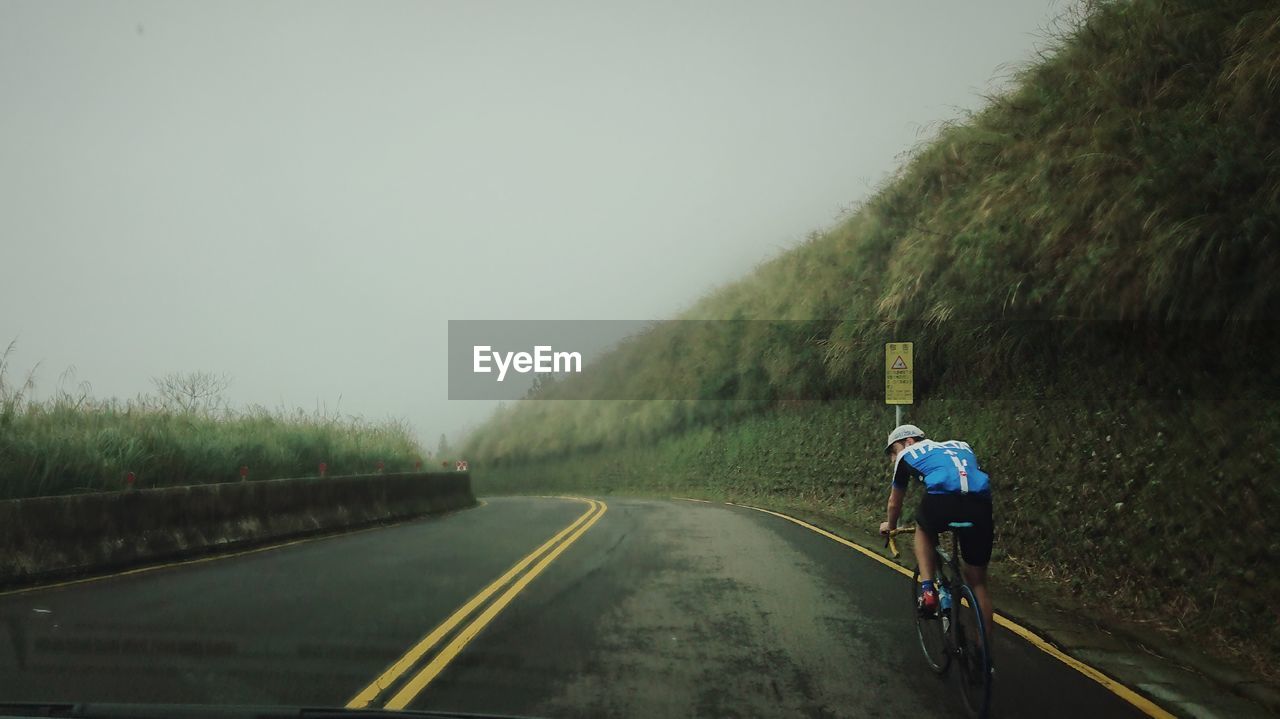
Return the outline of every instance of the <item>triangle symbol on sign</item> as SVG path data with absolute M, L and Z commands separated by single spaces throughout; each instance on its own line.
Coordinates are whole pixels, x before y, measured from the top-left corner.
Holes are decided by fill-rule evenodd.
M 891 366 L 891 369 L 900 370 L 907 369 L 907 365 L 900 354 Z

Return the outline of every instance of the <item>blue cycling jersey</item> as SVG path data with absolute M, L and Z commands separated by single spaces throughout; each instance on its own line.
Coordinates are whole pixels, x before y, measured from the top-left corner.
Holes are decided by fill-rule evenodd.
M 940 442 L 926 439 L 904 448 L 895 462 L 892 481 L 894 486 L 905 490 L 911 478 L 915 477 L 924 484 L 926 492 L 930 494 L 990 494 L 989 476 L 979 468 L 976 456 L 967 443 L 955 440 Z

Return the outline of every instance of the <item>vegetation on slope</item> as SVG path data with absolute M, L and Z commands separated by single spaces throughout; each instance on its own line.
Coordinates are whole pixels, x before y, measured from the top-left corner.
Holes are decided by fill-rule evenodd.
M 248 467 L 251 479 L 314 476 L 323 461 L 330 475 L 376 472 L 380 462 L 386 472 L 413 470 L 424 457 L 407 426 L 397 422 L 372 423 L 356 418 L 273 411 L 261 407 L 238 412 L 210 404 L 211 395 L 187 383 L 195 392 L 186 395 L 146 396 L 129 401 L 92 399 L 84 387 L 77 391 L 61 390 L 44 402 L 29 399 L 32 381 L 16 386 L 7 379 L 6 353 L 0 357 L 0 499 L 125 489 L 127 474 L 134 473 L 136 487 L 174 486 L 240 480 L 240 467 Z M 173 377 L 159 386 L 172 388 Z
M 1280 221 L 1280 8 L 1258 0 L 1211 3 L 1146 0 L 1100 4 L 1045 61 L 1023 71 L 1019 85 L 964 122 L 945 127 L 892 181 L 846 221 L 696 304 L 684 319 L 781 319 L 816 325 L 825 342 L 818 348 L 775 331 L 754 336 L 741 324 L 720 334 L 702 330 L 685 342 L 678 328 L 662 325 L 624 345 L 596 375 L 596 383 L 624 396 L 711 399 L 787 397 L 839 398 L 878 382 L 885 321 L 916 320 L 930 325 L 917 350 L 925 358 L 973 357 L 945 378 L 951 387 L 977 377 L 1017 380 L 1029 363 L 1001 360 L 1021 338 L 1005 336 L 1016 319 L 1271 320 L 1280 308 L 1276 284 L 1280 255 L 1274 248 Z M 491 458 L 561 454 L 573 448 L 615 444 L 759 409 L 759 403 L 590 403 L 515 407 L 473 437 L 472 451 Z M 991 333 L 960 320 L 993 321 Z
M 468 440 L 480 490 L 634 488 L 840 503 L 871 513 L 882 505 L 884 467 L 876 445 L 892 417 L 864 391 L 882 381 L 882 344 L 901 320 L 924 323 L 913 339 L 922 362 L 934 362 L 931 388 L 953 397 L 1011 397 L 1011 386 L 1057 401 L 922 400 L 908 415 L 934 434 L 970 440 L 997 481 L 1002 546 L 1044 576 L 1088 578 L 1088 600 L 1136 610 L 1170 606 L 1156 621 L 1269 656 L 1280 654 L 1280 621 L 1259 621 L 1259 607 L 1273 607 L 1280 577 L 1264 569 L 1280 560 L 1280 546 L 1274 540 L 1280 418 L 1274 397 L 1247 402 L 1251 389 L 1275 386 L 1245 372 L 1206 372 L 1223 387 L 1218 400 L 1142 398 L 1141 379 L 1186 362 L 1175 346 L 1148 352 L 1140 364 L 1096 362 L 1086 343 L 1068 352 L 1039 335 L 1045 319 L 1088 326 L 1101 320 L 1204 321 L 1228 327 L 1199 344 L 1232 339 L 1231 327 L 1277 318 L 1280 222 L 1280 5 L 1262 0 L 1099 2 L 1006 92 L 971 117 L 945 127 L 876 194 L 844 221 L 696 304 L 683 319 L 790 320 L 787 331 L 754 332 L 749 321 L 689 335 L 663 324 L 623 344 L 591 380 L 621 397 L 684 397 L 667 401 L 523 401 L 502 410 Z

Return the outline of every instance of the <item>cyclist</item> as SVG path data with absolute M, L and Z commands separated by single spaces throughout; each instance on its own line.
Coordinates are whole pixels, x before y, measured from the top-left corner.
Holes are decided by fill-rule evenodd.
M 918 426 L 903 424 L 889 433 L 885 451 L 893 465 L 892 484 L 887 507 L 887 521 L 881 523 L 880 530 L 883 535 L 896 528 L 900 517 L 907 488 L 912 477 L 921 481 L 925 493 L 916 514 L 916 529 L 913 543 L 921 581 L 918 608 L 925 615 L 937 614 L 940 599 L 933 585 L 936 556 L 935 549 L 939 531 L 948 529 L 948 522 L 971 522 L 973 527 L 951 530 L 956 532 L 964 565 L 965 579 L 979 600 L 988 637 L 993 633 L 993 606 L 986 583 L 987 568 L 992 548 L 994 530 L 989 476 L 979 468 L 977 458 L 967 443 L 955 440 L 940 442 L 927 439 Z

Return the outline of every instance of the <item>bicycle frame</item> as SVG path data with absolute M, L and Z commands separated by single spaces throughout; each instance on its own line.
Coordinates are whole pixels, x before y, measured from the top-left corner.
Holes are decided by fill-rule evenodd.
M 944 533 L 949 534 L 951 542 L 950 552 L 943 547 L 943 538 L 940 533 L 934 545 L 934 552 L 937 560 L 935 570 L 940 574 L 946 569 L 950 569 L 955 578 L 966 584 L 959 562 L 958 536 L 949 528 Z M 900 552 L 894 538 L 898 534 L 915 532 L 916 527 L 900 527 L 889 532 L 886 543 L 895 559 L 900 557 Z M 949 581 L 946 586 L 951 589 Z
M 951 541 L 950 553 L 942 546 L 943 542 L 940 535 L 934 547 L 935 554 L 938 560 L 936 570 L 940 575 L 943 571 L 944 567 L 950 569 L 954 575 L 965 584 L 959 561 L 958 540 L 955 531 L 949 532 Z M 949 589 L 951 582 L 946 582 Z
M 966 708 L 972 716 L 986 716 L 990 700 L 990 656 L 984 647 L 988 647 L 989 633 L 984 624 L 976 596 L 966 580 L 960 562 L 958 530 L 973 526 L 966 522 L 955 522 L 938 534 L 933 546 L 936 565 L 933 578 L 934 585 L 950 595 L 951 603 L 947 611 L 939 613 L 938 619 L 942 622 L 943 658 L 935 660 L 925 642 L 924 634 L 920 635 L 922 648 L 935 673 L 944 674 L 950 666 L 953 658 L 961 662 L 961 691 Z M 905 527 L 889 531 L 886 541 L 895 558 L 901 556 L 893 537 L 900 533 L 916 531 L 914 527 Z M 980 683 L 967 686 L 979 689 L 980 695 L 972 696 L 964 690 L 976 668 L 982 678 Z M 968 628 L 980 635 L 980 646 L 973 644 L 974 637 L 966 636 L 966 622 L 960 621 L 963 616 L 971 616 L 974 621 Z M 941 534 L 951 534 L 949 546 Z M 975 667 L 971 662 L 975 656 L 980 666 Z M 917 618 L 918 633 L 921 626 Z

